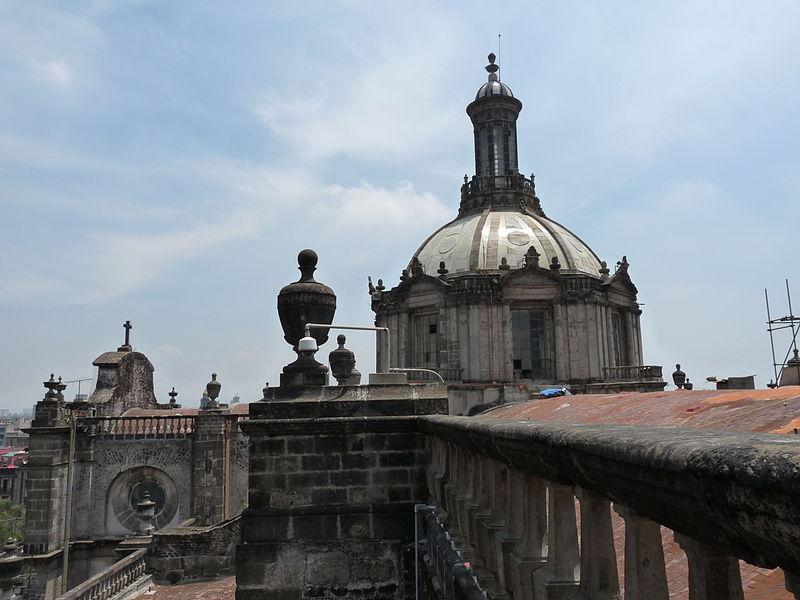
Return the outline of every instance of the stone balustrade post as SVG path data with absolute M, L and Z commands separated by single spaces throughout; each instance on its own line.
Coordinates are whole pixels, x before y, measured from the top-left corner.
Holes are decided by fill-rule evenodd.
M 493 511 L 496 516 L 495 524 L 500 528 L 496 531 L 494 540 L 496 556 L 497 572 L 500 587 L 509 594 L 514 591 L 514 581 L 513 566 L 511 555 L 521 536 L 520 531 L 522 513 L 521 498 L 515 499 L 511 492 L 511 485 L 512 471 L 505 465 L 501 463 L 496 463 L 495 493 Z M 516 507 L 514 501 L 518 499 Z
M 460 541 L 463 535 L 461 528 L 461 523 L 458 509 L 457 498 L 462 494 L 461 490 L 463 486 L 463 471 L 461 467 L 461 455 L 462 451 L 459 446 L 450 443 L 447 458 L 448 462 L 447 481 L 443 488 L 447 506 L 448 514 L 448 528 L 452 536 Z
M 718 551 L 698 541 L 676 532 L 674 538 L 684 551 L 688 559 L 689 577 L 689 600 L 744 600 L 738 559 Z
M 625 587 L 625 600 L 668 600 L 669 597 L 660 525 L 635 513 L 623 505 L 615 504 L 615 511 L 624 519 L 625 525 L 624 575 Z
M 619 600 L 620 591 L 610 505 L 610 501 L 604 496 L 588 489 L 577 488 L 577 496 L 580 501 L 581 526 L 580 581 L 580 597 L 586 600 Z
M 443 456 L 443 451 L 446 447 L 446 443 L 438 438 L 429 439 L 430 463 L 426 471 L 426 480 L 430 497 L 430 502 L 436 506 L 444 518 L 445 507 L 442 498 L 442 489 L 441 484 L 444 473 Z
M 514 600 L 531 600 L 533 596 L 533 572 L 546 565 L 547 494 L 545 481 L 532 475 L 511 469 L 510 474 L 510 527 L 511 535 L 518 540 L 509 557 L 510 578 Z
M 473 481 L 474 485 L 473 489 L 477 503 L 472 506 L 470 512 L 470 527 L 473 534 L 471 542 L 480 561 L 473 561 L 473 567 L 478 575 L 481 582 L 489 591 L 493 598 L 504 595 L 498 584 L 496 558 L 494 539 L 496 529 L 493 524 L 492 504 L 494 495 L 495 475 L 493 460 L 481 455 L 474 456 L 476 476 Z
M 551 482 L 548 486 L 548 555 L 545 567 L 534 572 L 534 597 L 538 600 L 565 600 L 575 593 L 579 587 L 580 566 L 575 505 L 575 499 L 571 486 Z
M 462 541 L 460 549 L 463 556 L 466 560 L 471 560 L 476 556 L 472 546 L 472 540 L 473 534 L 469 517 L 469 512 L 474 503 L 473 497 L 476 475 L 473 457 L 466 449 L 460 447 L 458 453 L 458 465 L 457 492 L 454 503 L 457 516 L 458 528 Z
M 453 535 L 460 536 L 457 523 L 458 514 L 455 505 L 455 500 L 457 493 L 456 479 L 458 475 L 458 447 L 454 444 L 448 442 L 445 457 L 446 466 L 442 484 L 442 493 L 448 518 L 447 519 L 448 527 Z

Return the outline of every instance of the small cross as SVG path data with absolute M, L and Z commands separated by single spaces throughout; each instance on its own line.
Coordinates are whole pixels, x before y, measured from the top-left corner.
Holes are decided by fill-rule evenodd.
M 125 329 L 125 341 L 124 346 L 130 346 L 129 342 L 130 330 L 132 329 L 132 325 L 130 321 L 126 320 L 125 324 L 123 326 Z

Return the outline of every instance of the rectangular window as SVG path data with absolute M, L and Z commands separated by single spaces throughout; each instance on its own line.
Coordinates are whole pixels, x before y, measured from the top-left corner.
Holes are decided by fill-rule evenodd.
M 552 332 L 552 321 L 549 310 L 512 310 L 512 363 L 516 377 L 523 379 L 540 380 L 550 380 L 554 379 Z
M 414 362 L 411 366 L 416 367 L 434 369 L 439 368 L 438 320 L 438 314 L 426 314 L 413 317 L 413 333 Z
M 612 322 L 612 340 L 615 363 L 616 366 L 626 366 L 629 364 L 628 357 L 627 338 L 622 314 L 618 312 L 613 312 L 611 316 Z

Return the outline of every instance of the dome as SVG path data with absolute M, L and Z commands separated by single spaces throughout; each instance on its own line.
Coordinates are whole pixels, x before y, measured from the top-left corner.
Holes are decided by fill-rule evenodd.
M 531 245 L 540 254 L 539 265 L 545 268 L 556 258 L 561 267 L 560 272 L 564 273 L 585 274 L 600 278 L 601 262 L 591 249 L 577 236 L 559 224 L 545 217 L 516 211 L 496 211 L 486 210 L 481 213 L 464 216 L 444 225 L 426 240 L 414 256 L 421 264 L 427 274 L 435 276 L 442 260 L 450 275 L 489 270 L 497 270 L 503 258 L 507 259 L 509 267 L 513 269 L 523 266 L 526 252 Z
M 496 79 L 490 79 L 487 83 L 483 84 L 476 94 L 475 100 L 492 97 L 502 96 L 514 98 L 513 94 L 510 88 L 505 84 Z

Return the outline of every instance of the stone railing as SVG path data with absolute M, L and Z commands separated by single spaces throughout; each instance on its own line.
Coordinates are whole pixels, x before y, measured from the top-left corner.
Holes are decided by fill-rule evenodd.
M 119 595 L 128 588 L 139 581 L 145 574 L 145 555 L 148 549 L 142 548 L 115 563 L 106 569 L 64 594 L 58 597 L 57 600 L 107 600 Z
M 474 194 L 478 194 L 498 190 L 516 190 L 531 189 L 531 180 L 521 174 L 517 173 L 507 175 L 474 177 L 462 185 L 461 190 L 462 199 Z
M 194 432 L 195 416 L 176 416 L 138 416 L 116 417 L 88 417 L 80 419 L 79 424 L 87 433 L 104 437 L 136 437 L 149 438 L 184 437 Z
M 662 379 L 662 365 L 628 365 L 626 366 L 609 366 L 603 367 L 603 376 L 605 381 L 657 381 Z
M 687 556 L 689 597 L 693 599 L 743 599 L 738 558 L 757 566 L 783 569 L 787 589 L 800 597 L 800 443 L 792 436 L 664 427 L 526 422 L 469 417 L 424 416 L 417 421 L 427 437 L 432 457 L 427 477 L 431 500 L 464 561 L 470 564 L 489 598 L 553 598 L 612 599 L 621 597 L 611 507 L 624 519 L 624 598 L 629 599 L 666 600 L 669 596 L 660 525 L 670 529 Z M 580 527 L 576 518 L 576 501 L 580 508 Z

